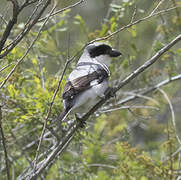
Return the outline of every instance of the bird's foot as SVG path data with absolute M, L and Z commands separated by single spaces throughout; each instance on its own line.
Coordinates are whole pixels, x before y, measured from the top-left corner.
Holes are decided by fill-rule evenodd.
M 108 87 L 105 92 L 104 94 L 105 96 L 110 95 L 108 96 L 116 98 L 116 93 L 114 92 L 114 88 L 112 87 Z
M 75 114 L 75 116 L 78 123 L 79 121 L 80 127 L 81 128 L 85 128 L 86 124 L 86 121 L 85 121 L 81 118 L 77 115 L 79 114 Z

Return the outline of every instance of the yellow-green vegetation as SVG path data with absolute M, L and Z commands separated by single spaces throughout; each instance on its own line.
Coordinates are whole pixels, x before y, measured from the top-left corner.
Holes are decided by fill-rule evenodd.
M 58 89 L 57 87 L 66 64 L 68 58 L 72 57 L 88 42 L 95 39 L 104 37 L 130 23 L 147 16 L 154 8 L 158 11 L 177 6 L 178 7 L 157 16 L 152 17 L 123 30 L 104 41 L 119 49 L 124 54 L 121 58 L 113 60 L 110 69 L 111 73 L 110 86 L 116 86 L 128 75 L 150 58 L 179 34 L 181 29 L 181 10 L 179 0 L 174 0 L 167 2 L 162 2 L 157 9 L 158 1 L 139 1 L 131 0 L 111 1 L 103 0 L 99 2 L 86 0 L 82 4 L 74 8 L 65 10 L 50 19 L 41 32 L 40 36 L 28 53 L 0 90 L 0 101 L 2 116 L 0 120 L 4 135 L 0 134 L 0 180 L 7 180 L 7 174 L 6 161 L 8 161 L 10 177 L 16 179 L 27 167 L 32 165 L 36 154 L 44 123 L 50 108 L 52 108 L 47 120 L 45 134 L 40 147 L 38 162 L 47 158 L 52 149 L 56 147 L 56 143 L 64 138 L 69 129 L 68 120 L 60 125 L 55 119 L 63 109 L 62 98 L 62 92 L 68 75 L 75 66 L 80 54 L 69 63 Z M 60 179 L 65 180 L 177 180 L 180 174 L 180 152 L 175 153 L 181 146 L 178 142 L 181 128 L 180 116 L 181 112 L 181 91 L 180 80 L 171 82 L 157 90 L 144 95 L 138 95 L 143 91 L 165 80 L 178 75 L 181 71 L 181 45 L 179 41 L 173 48 L 168 50 L 157 62 L 118 91 L 116 97 L 108 101 L 89 118 L 85 128 L 77 130 L 69 145 L 65 148 L 63 153 L 57 154 L 36 179 L 56 180 Z M 0 87 L 17 63 L 22 57 L 38 34 L 38 29 L 43 25 L 41 20 L 30 31 L 7 55 L 0 59 Z M 9 35 L 4 47 L 8 46 L 22 31 L 29 16 L 25 12 L 25 18 L 20 13 L 18 21 Z M 7 24 L 0 17 L 0 37 L 2 37 Z M 138 98 L 123 104 L 119 101 L 136 94 Z M 8 159 L 5 156 L 3 141 L 5 141 Z M 52 99 L 57 88 L 58 92 L 52 104 Z M 63 8 L 63 4 L 59 4 L 57 10 Z M 4 2 L 4 7 L 12 1 Z M 2 49 L 0 55 L 4 53 L 6 49 Z M 69 1 L 62 1 L 64 5 Z M 69 120 L 75 117 L 70 115 Z M 27 13 L 31 11 L 28 6 Z M 55 134 L 60 135 L 58 139 Z

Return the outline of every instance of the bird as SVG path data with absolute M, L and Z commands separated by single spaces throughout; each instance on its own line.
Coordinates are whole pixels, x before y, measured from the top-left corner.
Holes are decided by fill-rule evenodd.
M 109 81 L 110 73 L 109 66 L 112 59 L 121 55 L 122 54 L 118 50 L 114 49 L 109 45 L 104 43 L 98 42 L 93 43 L 89 44 L 85 47 L 81 56 L 75 68 L 69 75 L 67 79 L 66 83 L 64 87 L 63 96 L 62 94 L 64 108 L 58 118 L 59 120 L 64 121 L 69 114 L 74 114 L 78 117 L 83 114 L 87 112 L 101 99 L 105 97 L 105 93 L 109 88 Z

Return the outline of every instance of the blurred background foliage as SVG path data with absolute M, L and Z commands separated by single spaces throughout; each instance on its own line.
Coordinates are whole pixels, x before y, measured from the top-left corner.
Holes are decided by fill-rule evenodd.
M 116 98 L 111 100 L 94 115 L 88 121 L 85 129 L 81 129 L 61 157 L 55 160 L 54 164 L 46 169 L 41 178 L 52 180 L 61 179 L 66 180 L 73 179 L 108 180 L 113 179 L 148 180 L 176 179 L 180 171 L 179 153 L 171 159 L 171 154 L 175 152 L 179 146 L 175 136 L 175 130 L 171 122 L 172 117 L 168 103 L 163 94 L 158 91 L 149 95 L 149 97 L 142 97 L 125 105 L 130 107 L 109 112 L 108 110 L 120 107 L 118 101 L 139 89 L 149 87 L 181 72 L 181 44 L 179 43 L 162 56 L 159 61 L 118 92 Z M 2 104 L 3 120 L 3 126 L 6 139 L 12 177 L 16 178 L 34 157 L 37 147 L 37 140 L 40 135 L 49 104 L 58 83 L 58 78 L 62 72 L 68 57 L 72 57 L 88 42 L 96 38 L 107 35 L 130 22 L 136 5 L 136 19 L 142 18 L 150 13 L 158 3 L 158 1 L 148 0 L 144 1 L 138 0 L 88 0 L 71 10 L 69 9 L 53 17 L 43 30 L 40 37 L 30 52 L 0 92 L 0 100 Z M 112 61 L 111 68 L 111 86 L 117 85 L 125 77 L 148 59 L 181 32 L 181 12 L 179 8 L 149 19 L 117 34 L 105 42 L 109 43 L 115 48 L 120 50 L 124 56 Z M 0 60 L 0 68 L 12 63 L 9 67 L 0 73 L 0 84 L 12 69 L 14 63 L 23 55 L 37 34 L 42 22 L 39 22 L 31 31 L 4 59 Z M 181 111 L 181 82 L 177 81 L 166 85 L 163 89 L 168 96 L 173 105 L 176 120 L 177 134 L 180 135 L 181 125 L 180 121 Z M 48 127 L 57 126 L 50 121 L 56 118 L 60 113 L 63 107 L 61 95 L 68 75 L 75 66 L 77 61 L 73 61 L 68 67 L 53 107 Z M 7 44 L 11 42 L 23 28 L 26 20 L 34 8 L 33 6 L 23 11 L 14 30 L 8 40 Z M 11 15 L 11 6 L 9 2 L 1 0 L 0 12 L 8 19 Z M 0 179 L 6 179 L 4 154 L 2 145 L 0 148 Z M 181 6 L 180 0 L 165 0 L 159 8 L 164 9 L 175 6 Z M 46 136 L 41 151 L 51 147 L 52 137 Z M 77 1 L 60 0 L 58 10 Z M 0 37 L 5 29 L 5 24 L 0 19 Z

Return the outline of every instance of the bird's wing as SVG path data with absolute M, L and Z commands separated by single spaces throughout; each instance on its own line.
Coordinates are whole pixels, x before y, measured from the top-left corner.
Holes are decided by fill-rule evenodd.
M 65 86 L 64 89 L 63 95 L 63 99 L 72 98 L 76 95 L 90 88 L 91 86 L 91 82 L 95 81 L 93 80 L 98 80 L 98 83 L 100 83 L 104 80 L 103 79 L 108 77 L 107 72 L 104 71 L 106 70 L 100 69 L 101 70 L 97 71 L 94 72 L 81 77 L 79 77 L 71 81 L 68 81 Z

